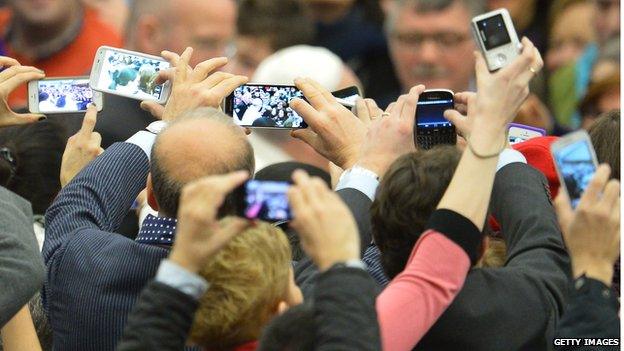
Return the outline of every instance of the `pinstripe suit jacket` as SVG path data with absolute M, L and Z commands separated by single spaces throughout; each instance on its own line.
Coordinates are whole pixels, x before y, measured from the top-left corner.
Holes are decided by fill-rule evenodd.
M 159 263 L 169 252 L 165 248 L 137 243 L 115 232 L 139 192 L 145 187 L 149 162 L 147 156 L 138 146 L 127 143 L 116 143 L 89 165 L 69 184 L 62 190 L 46 214 L 46 237 L 42 253 L 48 270 L 43 291 L 43 301 L 53 330 L 55 350 L 114 350 L 117 340 L 121 337 L 126 319 L 142 289 L 155 274 Z

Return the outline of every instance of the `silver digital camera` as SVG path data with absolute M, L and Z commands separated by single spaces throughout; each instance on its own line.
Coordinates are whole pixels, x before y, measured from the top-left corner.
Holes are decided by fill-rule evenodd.
M 504 67 L 515 59 L 520 54 L 522 46 L 519 40 L 510 15 L 506 9 L 499 9 L 474 17 L 471 22 L 471 25 L 475 39 L 479 46 L 485 58 L 490 72 L 496 71 Z

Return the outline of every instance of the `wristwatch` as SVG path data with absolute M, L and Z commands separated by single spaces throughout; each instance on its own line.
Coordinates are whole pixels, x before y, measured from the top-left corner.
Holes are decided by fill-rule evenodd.
M 159 121 L 161 120 L 150 123 L 146 128 L 146 130 L 154 134 L 158 135 L 161 131 L 167 127 L 168 123 L 164 121 Z

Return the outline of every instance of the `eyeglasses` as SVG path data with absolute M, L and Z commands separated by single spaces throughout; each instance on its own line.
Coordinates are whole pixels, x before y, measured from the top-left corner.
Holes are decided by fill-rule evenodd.
M 452 49 L 462 44 L 469 39 L 469 35 L 463 33 L 443 32 L 430 34 L 414 33 L 394 33 L 391 37 L 401 45 L 416 49 L 421 47 L 425 41 L 430 40 L 439 48 L 448 49 Z

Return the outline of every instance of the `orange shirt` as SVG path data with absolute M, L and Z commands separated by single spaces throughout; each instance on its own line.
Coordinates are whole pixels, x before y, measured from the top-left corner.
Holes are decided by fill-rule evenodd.
M 110 27 L 99 20 L 96 12 L 91 9 L 85 9 L 82 27 L 77 37 L 68 45 L 59 52 L 42 60 L 33 60 L 13 51 L 8 42 L 5 42 L 8 56 L 16 59 L 23 65 L 34 66 L 45 71 L 47 78 L 66 76 L 72 76 L 89 75 L 96 51 L 100 46 L 105 45 L 116 47 L 123 47 L 123 41 L 120 35 Z M 27 103 L 27 85 L 25 84 L 13 92 L 9 98 L 9 104 L 13 107 L 25 107 Z M 11 18 L 11 11 L 4 7 L 0 12 L 0 32 L 6 34 Z

